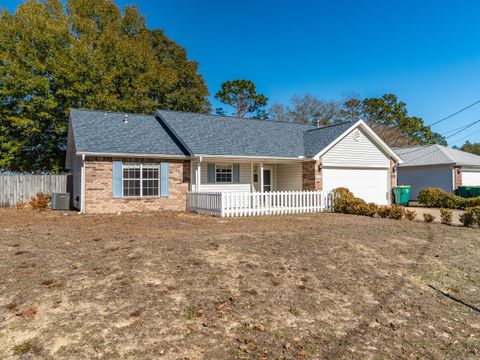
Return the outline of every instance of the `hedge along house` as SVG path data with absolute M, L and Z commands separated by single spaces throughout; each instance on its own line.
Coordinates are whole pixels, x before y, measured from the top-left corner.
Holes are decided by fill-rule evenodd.
M 402 160 L 362 121 L 318 128 L 308 125 L 282 122 L 169 111 L 157 111 L 153 116 L 72 109 L 70 115 L 66 163 L 73 175 L 74 188 L 72 196 L 75 207 L 83 212 L 91 213 L 152 210 L 186 210 L 187 193 L 225 192 L 266 193 L 284 191 L 328 191 L 341 186 L 347 187 L 360 197 L 379 204 L 388 204 L 391 200 L 391 187 L 396 184 L 396 166 Z
M 427 146 L 422 146 L 398 149 L 394 151 L 405 161 L 398 167 L 398 180 L 400 185 L 409 185 L 412 187 L 411 194 L 411 199 L 416 199 L 420 190 L 429 187 L 440 188 L 448 192 L 452 192 L 460 186 L 480 186 L 480 156 L 439 145 L 431 145 Z

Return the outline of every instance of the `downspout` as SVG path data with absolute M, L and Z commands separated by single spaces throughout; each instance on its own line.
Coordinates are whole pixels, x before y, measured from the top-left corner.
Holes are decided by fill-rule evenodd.
M 86 189 L 85 182 L 85 154 L 82 154 L 82 158 L 81 175 L 81 189 L 80 208 L 80 212 L 79 210 L 78 214 L 84 214 L 85 212 L 85 187 Z

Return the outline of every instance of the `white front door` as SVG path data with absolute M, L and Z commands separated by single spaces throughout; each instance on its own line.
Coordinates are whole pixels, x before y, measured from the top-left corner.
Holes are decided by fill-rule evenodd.
M 388 169 L 369 168 L 322 168 L 323 190 L 330 191 L 339 187 L 346 187 L 356 196 L 368 202 L 372 202 L 381 205 L 387 205 L 389 202 L 389 173 Z

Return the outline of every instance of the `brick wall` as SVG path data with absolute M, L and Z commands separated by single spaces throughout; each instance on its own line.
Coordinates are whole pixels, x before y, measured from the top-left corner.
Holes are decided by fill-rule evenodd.
M 393 188 L 394 187 L 398 185 L 398 166 L 397 161 L 391 158 L 390 159 L 390 181 L 391 186 L 390 193 L 390 202 L 392 205 L 394 201 Z
M 190 174 L 190 160 L 185 160 L 145 159 L 115 158 L 117 160 L 135 162 L 145 162 L 152 163 L 169 162 L 169 194 L 168 198 L 156 197 L 112 198 L 112 172 L 113 158 L 96 157 L 94 158 L 86 158 L 85 163 L 85 213 L 108 213 L 138 211 L 156 211 L 163 210 L 186 211 L 186 194 L 189 188 Z
M 456 189 L 460 186 L 462 186 L 462 176 L 461 167 L 454 167 L 453 172 L 454 170 L 454 175 L 455 181 L 454 188 Z
M 311 161 L 307 161 L 302 163 L 302 191 L 317 191 L 322 190 L 323 186 L 321 164 L 321 160 L 316 161 L 315 160 Z

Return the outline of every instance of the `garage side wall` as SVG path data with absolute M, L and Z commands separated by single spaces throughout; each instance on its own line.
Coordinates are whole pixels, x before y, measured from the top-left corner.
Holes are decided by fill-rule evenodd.
M 190 176 L 190 160 L 149 159 L 127 158 L 115 159 L 108 157 L 98 157 L 88 158 L 85 161 L 85 213 L 107 213 L 141 211 L 159 211 L 163 210 L 186 211 L 186 195 L 188 191 Z M 169 193 L 167 197 L 154 196 L 150 197 L 135 197 L 113 198 L 113 160 L 120 160 L 124 162 L 136 162 L 154 163 L 169 162 L 169 168 L 168 183 L 169 185 Z

